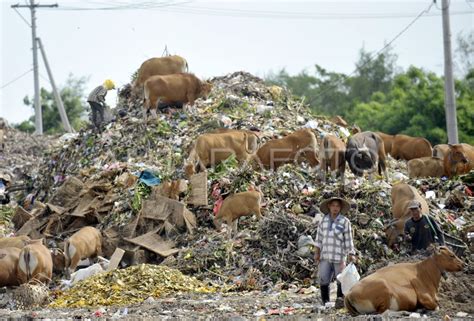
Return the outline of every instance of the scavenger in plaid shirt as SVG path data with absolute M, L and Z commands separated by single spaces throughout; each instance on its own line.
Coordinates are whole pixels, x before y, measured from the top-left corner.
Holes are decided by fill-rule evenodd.
M 355 262 L 356 260 L 351 227 L 351 223 L 343 214 L 347 213 L 350 208 L 349 203 L 343 199 L 339 198 L 331 198 L 321 203 L 320 208 L 322 212 L 326 214 L 318 226 L 318 230 L 315 242 L 315 261 L 319 266 L 319 279 L 321 294 L 321 298 L 323 305 L 329 301 L 329 285 L 336 275 L 342 272 L 345 266 L 345 260 L 347 256 L 351 262 Z M 341 285 L 338 281 L 337 286 L 337 293 L 336 308 L 342 308 L 344 305 Z

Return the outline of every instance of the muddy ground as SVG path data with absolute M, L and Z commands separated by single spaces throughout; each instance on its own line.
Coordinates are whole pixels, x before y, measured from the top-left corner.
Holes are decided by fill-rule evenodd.
M 275 319 L 279 318 L 304 320 L 324 318 L 351 318 L 345 309 L 321 308 L 319 298 L 319 289 L 312 287 L 300 289 L 296 288 L 285 290 L 264 292 L 260 291 L 207 294 L 182 294 L 156 299 L 150 298 L 141 304 L 124 307 L 109 307 L 81 309 L 55 309 L 43 308 L 25 311 L 0 309 L 0 318 L 41 318 L 78 319 L 99 317 L 129 319 L 151 318 L 170 319 L 184 319 L 213 318 L 237 320 L 247 319 L 252 320 Z M 449 317 L 455 318 L 474 319 L 474 279 L 471 267 L 465 272 L 448 275 L 448 280 L 441 280 L 439 298 L 440 307 L 439 311 L 416 311 L 419 315 L 436 319 Z M 359 316 L 358 319 L 384 319 L 417 317 L 418 315 L 405 312 L 390 312 L 379 316 Z M 333 301 L 335 296 L 334 285 L 331 294 Z

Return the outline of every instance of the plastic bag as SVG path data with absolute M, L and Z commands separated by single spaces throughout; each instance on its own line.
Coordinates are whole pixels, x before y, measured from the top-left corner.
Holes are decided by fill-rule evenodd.
M 341 284 L 342 291 L 344 295 L 346 295 L 352 287 L 355 284 L 359 281 L 360 277 L 359 273 L 358 273 L 357 269 L 353 263 L 350 263 L 341 273 L 337 275 L 337 279 Z

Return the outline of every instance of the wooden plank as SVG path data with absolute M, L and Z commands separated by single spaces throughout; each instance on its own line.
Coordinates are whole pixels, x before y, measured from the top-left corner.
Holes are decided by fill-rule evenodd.
M 120 263 L 125 252 L 126 251 L 120 248 L 116 248 L 111 258 L 110 259 L 109 265 L 107 269 L 107 271 L 110 271 L 115 269 L 118 268 L 119 263 Z
M 164 240 L 154 231 L 150 232 L 135 238 L 131 239 L 124 239 L 127 241 L 132 243 L 143 247 L 164 257 L 172 255 L 180 251 L 174 248 L 175 244 L 172 240 Z
M 141 212 L 142 217 L 156 220 L 165 221 L 171 216 L 174 218 L 177 217 L 177 218 L 182 217 L 185 205 L 182 203 L 162 196 L 156 195 L 154 200 L 147 200 L 143 202 Z M 173 220 L 179 220 L 178 218 Z M 182 223 L 184 224 L 184 220 Z
M 208 193 L 207 176 L 207 172 L 203 172 L 191 176 L 190 180 L 191 190 L 189 197 L 188 195 L 187 203 L 195 205 L 208 205 Z

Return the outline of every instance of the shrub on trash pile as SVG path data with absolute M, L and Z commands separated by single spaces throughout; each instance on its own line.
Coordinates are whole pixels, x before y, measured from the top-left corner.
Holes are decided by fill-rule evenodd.
M 160 297 L 175 293 L 189 292 L 206 293 L 211 293 L 217 291 L 216 287 L 207 285 L 196 279 L 182 274 L 180 271 L 163 266 L 147 264 L 142 264 L 123 269 L 97 274 L 89 278 L 79 282 L 69 290 L 58 294 L 57 298 L 49 306 L 58 308 L 67 307 L 72 308 L 87 307 L 108 306 L 112 305 L 121 306 L 133 304 L 142 302 L 149 297 Z

